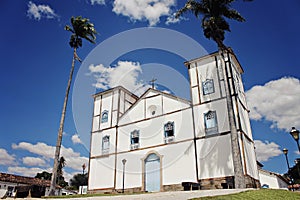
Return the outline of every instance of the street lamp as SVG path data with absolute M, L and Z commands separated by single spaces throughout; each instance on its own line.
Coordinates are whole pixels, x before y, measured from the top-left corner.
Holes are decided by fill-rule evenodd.
M 84 176 L 84 172 L 86 168 L 85 162 L 82 166 L 83 172 L 83 174 Z
M 291 172 L 289 163 L 288 158 L 288 154 L 287 156 L 288 152 L 288 149 L 285 148 L 282 150 L 286 158 L 286 160 L 288 168 L 288 175 L 291 180 L 292 190 L 293 192 L 294 190 L 294 181 L 292 177 L 290 172 Z
M 293 126 L 290 132 L 291 135 L 294 139 L 296 141 L 299 152 L 300 152 L 299 139 L 299 130 L 298 130 L 294 127 Z
M 300 171 L 299 167 L 300 163 L 300 158 L 298 158 L 294 160 L 294 162 L 296 166 L 299 176 L 300 178 Z
M 282 150 L 286 158 L 286 160 L 288 168 L 288 173 L 290 171 L 290 167 L 287 154 L 288 154 L 288 149 L 285 148 Z
M 123 168 L 123 182 L 122 193 L 124 193 L 124 189 L 125 177 L 125 165 L 127 160 L 125 159 L 122 160 Z
M 83 171 L 82 175 L 84 176 L 84 174 L 86 167 L 85 162 L 82 166 Z M 81 190 L 80 194 L 83 194 L 83 185 L 81 186 Z

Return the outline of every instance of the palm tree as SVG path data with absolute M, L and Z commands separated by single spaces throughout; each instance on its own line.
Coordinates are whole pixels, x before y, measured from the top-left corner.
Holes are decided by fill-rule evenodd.
M 63 175 L 63 169 L 66 165 L 66 161 L 64 157 L 62 155 L 59 160 L 57 171 L 57 176 L 59 180 Z
M 71 23 L 72 27 L 68 26 L 69 25 L 65 26 L 65 30 L 70 31 L 72 34 L 69 43 L 71 47 L 72 49 L 73 47 L 73 55 L 72 64 L 67 87 L 65 95 L 63 107 L 61 116 L 60 123 L 57 140 L 56 147 L 54 162 L 50 189 L 49 195 L 51 196 L 55 195 L 55 188 L 57 176 L 57 171 L 59 163 L 60 150 L 61 146 L 63 132 L 65 116 L 69 93 L 73 75 L 75 64 L 75 60 L 81 61 L 77 55 L 76 51 L 77 49 L 78 48 L 82 46 L 82 39 L 86 39 L 88 41 L 92 43 L 95 43 L 96 36 L 95 36 L 97 33 L 95 29 L 93 24 L 89 22 L 89 19 L 79 16 L 75 18 L 73 16 L 71 19 Z
M 62 157 L 64 156 L 60 157 L 58 165 L 57 173 L 57 177 L 56 184 L 60 185 L 62 187 L 68 186 L 68 184 L 65 180 L 64 176 L 63 175 L 63 169 L 66 165 L 66 161 L 64 157 Z
M 234 172 L 234 178 L 235 188 L 245 188 L 246 185 L 243 170 L 240 148 L 239 149 L 238 133 L 234 115 L 232 97 L 231 98 L 230 84 L 226 75 L 228 72 L 228 68 L 232 65 L 226 66 L 228 62 L 225 62 L 225 55 L 233 54 L 232 50 L 224 45 L 225 33 L 226 31 L 230 32 L 230 28 L 229 23 L 225 20 L 228 19 L 235 20 L 241 22 L 246 21 L 236 10 L 231 8 L 232 3 L 236 0 L 204 0 L 198 1 L 192 0 L 188 0 L 184 7 L 177 11 L 176 16 L 177 18 L 187 12 L 192 12 L 197 18 L 200 16 L 202 17 L 201 24 L 205 38 L 211 39 L 215 41 L 218 47 L 221 60 L 222 66 L 225 82 L 225 89 L 228 111 L 229 124 L 231 133 L 231 142 L 233 158 Z M 243 0 L 246 1 L 252 1 L 250 0 Z

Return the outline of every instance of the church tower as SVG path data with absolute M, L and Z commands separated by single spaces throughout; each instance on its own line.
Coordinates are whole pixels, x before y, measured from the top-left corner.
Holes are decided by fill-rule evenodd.
M 240 168 L 245 183 L 243 187 L 259 187 L 259 180 L 253 141 L 248 113 L 249 112 L 246 100 L 241 76 L 243 70 L 239 62 L 235 56 L 231 54 L 224 55 L 225 59 L 217 52 L 206 56 L 189 61 L 185 63 L 189 71 L 192 109 L 195 131 L 197 166 L 198 164 L 198 178 L 202 188 L 211 188 L 212 184 L 218 185 L 224 188 L 234 188 L 235 184 L 236 166 Z M 225 90 L 225 84 L 229 85 L 230 96 L 234 115 L 234 122 L 237 129 L 238 137 L 237 146 L 239 154 L 238 154 L 240 161 L 239 167 L 233 164 L 234 160 L 232 147 L 230 126 L 228 113 L 229 113 Z M 225 70 L 222 69 L 226 66 Z

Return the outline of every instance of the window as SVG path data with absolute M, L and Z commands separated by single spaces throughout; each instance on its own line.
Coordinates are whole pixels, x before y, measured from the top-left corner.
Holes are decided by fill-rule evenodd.
M 148 107 L 148 111 L 150 116 L 154 116 L 156 113 L 157 107 L 154 105 L 152 105 Z
M 208 111 L 208 112 L 204 114 L 205 129 L 206 135 L 210 135 L 218 133 L 218 129 L 217 120 L 216 111 Z
M 101 119 L 101 123 L 104 123 L 108 121 L 108 112 L 109 111 L 105 110 L 102 112 Z
M 109 152 L 110 144 L 110 140 L 109 142 L 110 136 L 107 136 L 107 135 L 103 137 L 102 140 L 102 152 L 103 154 L 107 154 Z
M 135 130 L 131 132 L 131 136 L 130 140 L 131 144 L 130 149 L 133 150 L 139 148 L 139 130 Z
M 207 79 L 206 81 L 202 82 L 202 87 L 204 96 L 205 95 L 210 94 L 215 92 L 214 90 L 214 86 L 213 79 Z
M 235 77 L 234 81 L 235 79 L 236 92 L 241 93 L 240 82 L 240 78 L 238 74 L 237 73 Z
M 164 142 L 167 143 L 173 142 L 175 138 L 174 133 L 174 122 L 167 122 L 164 126 Z

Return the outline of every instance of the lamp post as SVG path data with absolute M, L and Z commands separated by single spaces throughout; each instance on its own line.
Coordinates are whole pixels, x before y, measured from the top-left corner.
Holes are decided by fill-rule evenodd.
M 300 158 L 298 158 L 294 160 L 294 162 L 296 166 L 298 172 L 299 178 L 300 176 L 300 171 L 299 167 L 300 163 Z
M 288 158 L 288 154 L 287 156 L 288 152 L 288 149 L 285 148 L 282 150 L 286 158 L 286 160 L 288 168 L 288 175 L 291 180 L 292 190 L 293 191 L 294 191 L 293 180 L 292 176 L 291 178 L 290 170 L 291 172 L 289 163 Z
M 299 130 L 298 130 L 294 127 L 293 126 L 290 132 L 291 135 L 294 139 L 296 141 L 299 152 L 300 152 L 299 139 Z
M 85 162 L 82 166 L 83 172 L 82 174 L 83 176 L 84 179 L 84 174 L 86 167 Z M 82 184 L 80 194 L 83 194 L 83 186 Z
M 84 172 L 86 168 L 85 162 L 82 166 L 83 172 L 83 174 L 84 176 Z
M 122 160 L 123 168 L 123 182 L 122 193 L 124 193 L 124 189 L 125 179 L 125 165 L 127 160 L 125 159 Z
M 286 158 L 286 160 L 288 168 L 288 173 L 290 171 L 290 167 L 287 154 L 288 154 L 288 149 L 285 148 L 282 150 Z

